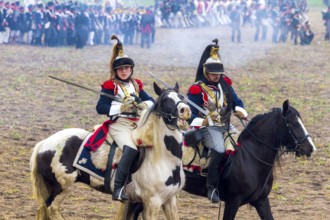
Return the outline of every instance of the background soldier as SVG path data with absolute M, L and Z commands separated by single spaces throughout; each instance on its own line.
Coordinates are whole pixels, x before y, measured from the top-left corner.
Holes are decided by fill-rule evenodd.
M 3 18 L 4 18 L 2 24 L 5 30 L 5 32 L 3 34 L 3 43 L 7 44 L 8 42 L 9 44 L 10 30 L 9 25 L 7 20 L 7 16 L 11 9 L 10 8 L 10 3 L 8 2 L 7 1 L 4 5 L 3 10 L 2 8 Z
M 32 19 L 33 9 L 33 5 L 29 4 L 27 8 L 27 12 L 25 13 L 26 21 L 26 40 L 25 42 L 29 44 L 31 44 L 32 40 L 32 33 L 33 35 L 32 28 L 32 23 L 33 23 Z
M 112 10 L 111 6 L 106 6 L 105 11 L 105 13 L 103 17 L 103 22 L 104 40 L 104 44 L 106 45 L 110 45 L 110 38 L 112 33 L 111 33 L 113 28 L 112 27 Z
M 124 35 L 124 44 L 128 44 L 133 45 L 134 33 L 136 28 L 137 22 L 132 12 L 126 11 L 126 12 L 123 16 L 122 22 Z
M 267 35 L 267 31 L 268 27 L 267 28 L 267 23 L 266 18 L 267 20 L 268 16 L 267 10 L 265 5 L 260 5 L 260 3 L 258 9 L 257 7 L 256 18 L 255 24 L 256 28 L 256 31 L 254 40 L 257 41 L 259 40 L 259 35 L 261 30 L 262 35 L 261 37 L 263 41 L 266 40 Z
M 87 14 L 89 18 L 89 32 L 88 36 L 87 45 L 89 45 L 93 46 L 94 44 L 94 40 L 96 29 L 96 20 L 94 12 L 92 6 L 87 6 L 88 8 L 88 12 Z
M 280 26 L 280 20 L 279 11 L 278 11 L 276 6 L 273 6 L 270 12 L 270 14 L 272 21 L 273 32 L 272 35 L 272 42 L 274 43 L 278 43 L 279 34 Z
M 150 48 L 151 38 L 152 29 L 152 25 L 155 23 L 155 19 L 153 14 L 149 8 L 147 8 L 146 13 L 142 15 L 141 22 L 141 47 L 144 48 L 144 44 L 146 43 L 147 44 L 147 48 Z
M 19 33 L 18 42 L 20 43 L 24 43 L 24 37 L 27 32 L 27 29 L 26 24 L 27 24 L 25 11 L 23 6 L 20 6 L 19 8 L 18 23 L 18 27 Z
M 242 10 L 243 18 L 243 22 L 242 26 L 244 27 L 248 22 L 252 28 L 253 27 L 253 23 L 251 18 L 252 14 L 252 7 L 249 5 L 248 5 L 247 1 L 242 1 Z
M 55 28 L 55 23 L 56 17 L 54 9 L 55 4 L 53 3 L 55 2 L 48 2 L 47 4 L 47 8 L 45 14 L 45 27 L 44 25 L 45 33 L 45 44 L 48 46 L 52 47 L 56 45 L 57 39 L 57 32 Z
M 311 29 L 309 21 L 307 21 L 302 24 L 301 33 L 300 32 L 301 36 L 300 35 L 301 40 L 300 44 L 303 45 L 310 45 L 310 44 L 314 37 L 314 34 Z
M 75 45 L 75 7 L 74 5 L 70 5 L 66 7 L 65 13 L 67 21 L 67 22 L 66 41 L 69 46 Z
M 19 12 L 18 12 L 16 3 L 12 3 L 11 6 L 11 10 L 8 10 L 7 13 L 6 19 L 8 23 L 8 25 L 10 29 L 10 35 L 9 42 L 14 44 L 15 42 L 16 44 L 16 40 L 19 36 L 19 26 L 18 22 Z
M 295 41 L 294 42 L 294 45 L 297 45 L 298 43 L 298 39 L 300 27 L 301 26 L 300 23 L 299 15 L 299 11 L 295 11 L 294 15 L 291 22 L 291 40 Z
M 76 48 L 78 49 L 82 49 L 85 45 L 88 39 L 89 31 L 89 17 L 87 13 L 87 6 L 85 5 L 83 5 L 81 9 L 81 12 L 78 12 L 75 20 L 76 34 Z
M 62 5 L 59 5 L 55 6 L 55 13 L 56 17 L 55 22 L 56 31 L 57 33 L 56 46 L 64 46 L 65 44 L 66 37 L 67 21 L 66 17 L 63 12 L 64 6 Z
M 327 11 L 323 13 L 323 20 L 326 27 L 325 34 L 325 38 L 323 38 L 327 41 L 329 41 L 330 39 L 330 6 L 329 4 Z
M 284 7 L 282 13 L 281 11 L 280 20 L 280 42 L 286 43 L 288 34 L 289 30 L 289 27 L 291 23 L 290 12 L 290 11 L 289 7 Z
M 32 44 L 41 46 L 42 44 L 41 40 L 43 35 L 44 27 L 44 12 L 43 14 L 44 7 L 42 3 L 41 3 L 37 5 L 37 11 L 34 13 L 33 18 L 33 22 L 32 27 L 33 35 Z
M 230 14 L 231 23 L 232 33 L 231 38 L 232 42 L 235 42 L 235 32 L 237 36 L 237 42 L 240 43 L 241 41 L 241 32 L 240 28 L 241 24 L 241 15 L 239 10 L 239 6 L 238 5 L 234 7 Z
M 4 12 L 3 4 L 3 0 L 0 0 L 0 44 L 3 44 L 5 29 L 4 24 L 5 17 Z

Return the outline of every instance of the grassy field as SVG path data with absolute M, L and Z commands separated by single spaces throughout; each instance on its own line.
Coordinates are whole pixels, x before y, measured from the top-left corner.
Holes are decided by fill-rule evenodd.
M 324 6 L 323 3 L 323 1 L 321 0 L 307 0 L 308 6 L 310 7 L 319 8 L 323 6 Z
M 243 44 L 234 44 L 230 42 L 230 27 L 218 28 L 184 29 L 157 29 L 156 42 L 149 51 L 137 45 L 125 47 L 125 51 L 136 63 L 135 76 L 143 80 L 146 90 L 155 97 L 152 87 L 153 80 L 146 72 L 151 71 L 158 75 L 165 81 L 172 85 L 177 81 L 180 85 L 182 93 L 186 93 L 189 86 L 194 80 L 197 65 L 204 48 L 215 37 L 219 38 L 221 53 L 227 75 L 233 80 L 233 84 L 251 117 L 268 111 L 274 107 L 280 107 L 287 98 L 300 112 L 307 128 L 319 150 L 310 159 L 296 158 L 291 154 L 283 156 L 282 168 L 278 169 L 277 177 L 270 197 L 274 218 L 284 220 L 313 219 L 328 220 L 330 203 L 330 90 L 330 42 L 324 42 L 322 34 L 316 34 L 311 46 L 294 46 L 291 41 L 284 44 L 273 44 L 268 41 L 259 43 L 253 42 L 253 29 L 246 27 L 243 31 Z M 109 74 L 108 63 L 112 47 L 87 47 L 81 51 L 71 48 L 53 48 L 12 45 L 0 45 L 0 77 L 1 116 L 0 121 L 1 136 L 0 151 L 0 219 L 34 219 L 36 204 L 31 195 L 31 184 L 29 176 L 29 159 L 33 146 L 39 141 L 64 128 L 78 127 L 90 130 L 96 124 L 107 119 L 96 114 L 95 108 L 98 95 L 50 79 L 47 75 L 53 75 L 99 90 L 101 83 L 107 79 Z M 117 203 L 111 201 L 111 197 L 97 192 L 83 185 L 78 184 L 76 189 L 62 205 L 63 215 L 69 219 L 112 219 L 117 209 Z M 181 219 L 217 219 L 218 206 L 210 204 L 206 199 L 181 192 L 178 196 L 178 206 Z M 312 8 L 309 15 L 314 33 L 325 32 L 320 13 L 321 8 Z M 257 219 L 256 212 L 245 205 L 239 211 L 237 219 Z M 242 129 L 238 121 L 234 120 L 236 127 Z M 162 214 L 159 219 L 165 219 Z

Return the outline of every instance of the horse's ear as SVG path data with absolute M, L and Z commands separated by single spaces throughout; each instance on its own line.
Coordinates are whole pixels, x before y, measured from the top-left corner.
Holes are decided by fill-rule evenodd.
M 158 86 L 156 82 L 153 83 L 155 93 L 159 96 L 161 95 L 162 91 L 162 89 Z
M 289 100 L 285 100 L 287 101 L 284 101 L 283 106 L 282 110 L 283 108 L 283 115 L 285 116 L 287 113 L 289 109 L 290 105 Z
M 179 86 L 177 82 L 176 83 L 174 89 L 178 94 L 179 92 Z

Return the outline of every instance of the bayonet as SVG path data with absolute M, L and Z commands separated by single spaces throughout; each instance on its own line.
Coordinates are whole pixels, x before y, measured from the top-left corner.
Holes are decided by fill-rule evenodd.
M 92 89 L 81 85 L 75 84 L 77 83 L 70 82 L 66 80 L 58 78 L 53 76 L 48 76 L 51 78 L 70 85 L 81 88 L 94 93 L 107 97 L 118 102 L 122 102 L 124 101 L 120 98 L 103 92 Z

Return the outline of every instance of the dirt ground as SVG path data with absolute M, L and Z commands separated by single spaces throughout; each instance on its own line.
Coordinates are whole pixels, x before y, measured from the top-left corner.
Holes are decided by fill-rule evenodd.
M 153 81 L 145 71 L 151 71 L 170 84 L 179 83 L 182 92 L 186 93 L 188 87 L 194 80 L 196 68 L 204 48 L 215 38 L 219 38 L 222 59 L 228 76 L 234 81 L 233 85 L 239 95 L 244 101 L 250 117 L 267 111 L 273 107 L 280 107 L 285 99 L 290 99 L 291 103 L 300 111 L 306 127 L 313 139 L 318 150 L 310 159 L 296 158 L 292 154 L 282 156 L 282 167 L 277 169 L 276 179 L 270 197 L 273 214 L 276 219 L 296 220 L 301 219 L 329 219 L 330 209 L 330 98 L 329 94 L 330 78 L 330 43 L 323 41 L 324 26 L 322 25 L 320 9 L 313 9 L 308 13 L 316 36 L 311 46 L 295 46 L 290 42 L 283 44 L 272 44 L 269 39 L 265 42 L 253 42 L 253 29 L 249 27 L 243 28 L 242 44 L 230 43 L 230 27 L 191 29 L 157 29 L 156 42 L 151 49 L 142 49 L 137 45 L 125 47 L 126 52 L 136 62 L 135 76 L 143 80 L 146 90 L 154 96 L 152 89 Z M 29 168 L 29 159 L 34 145 L 39 141 L 64 128 L 78 127 L 90 130 L 94 125 L 107 119 L 96 114 L 95 107 L 98 95 L 49 79 L 47 75 L 54 75 L 99 90 L 100 83 L 108 78 L 108 63 L 111 52 L 111 47 L 98 46 L 77 50 L 73 48 L 53 48 L 12 45 L 0 45 L 0 104 L 0 131 L 0 219 L 33 219 L 37 208 L 36 203 L 32 198 Z M 81 184 L 77 184 L 76 190 L 62 203 L 62 214 L 69 219 L 112 219 L 116 212 L 118 204 L 111 201 L 111 196 L 97 192 Z M 217 219 L 219 206 L 211 204 L 206 199 L 181 192 L 177 195 L 180 219 Z M 237 219 L 258 219 L 256 211 L 248 206 L 242 206 L 237 215 Z M 237 121 L 233 122 L 238 128 L 243 129 Z M 165 219 L 161 212 L 159 219 Z M 223 203 L 219 212 L 223 213 Z M 270 39 L 271 29 L 267 37 Z

